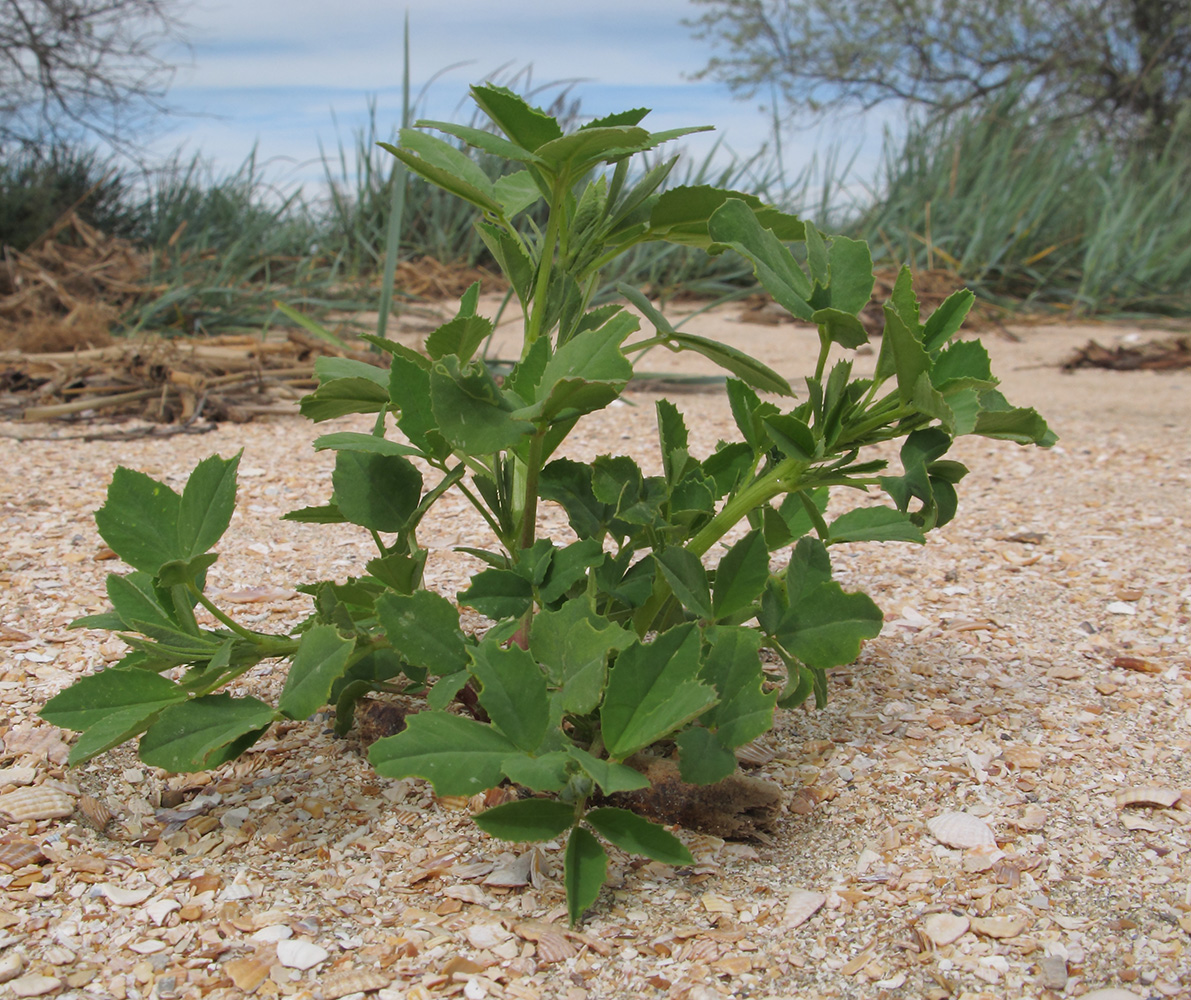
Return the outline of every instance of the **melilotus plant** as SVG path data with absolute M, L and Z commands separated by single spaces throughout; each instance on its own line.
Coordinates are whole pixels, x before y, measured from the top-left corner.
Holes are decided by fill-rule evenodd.
M 563 876 L 572 923 L 594 903 L 606 873 L 605 842 L 670 864 L 692 860 L 677 837 L 607 799 L 647 784 L 633 757 L 658 745 L 676 752 L 684 780 L 712 784 L 735 771 L 737 748 L 771 729 L 775 709 L 826 698 L 826 670 L 852 661 L 883 621 L 875 603 L 833 581 L 828 548 L 839 541 L 924 541 L 924 533 L 954 517 L 964 466 L 944 457 L 956 437 L 971 433 L 1029 444 L 1054 440 L 1041 416 L 1004 400 L 979 341 L 952 341 L 974 298 L 959 290 L 923 323 L 908 271 L 901 272 L 890 300 L 874 377 L 856 379 L 844 354 L 868 339 L 856 315 L 869 301 L 874 277 L 866 244 L 820 231 L 745 194 L 703 186 L 662 189 L 675 159 L 635 173 L 632 157 L 693 130 L 652 133 L 639 126 L 645 109 L 610 115 L 565 135 L 555 120 L 503 87 L 476 86 L 471 94 L 495 130 L 424 121 L 457 143 L 407 128 L 391 152 L 410 170 L 479 208 L 478 228 L 524 310 L 520 359 L 502 381 L 477 356 L 494 327 L 478 310 L 478 288 L 464 295 L 456 316 L 428 335 L 422 353 L 379 337 L 366 338 L 388 356 L 388 370 L 338 356 L 318 360 L 319 386 L 300 407 L 316 423 L 349 414 L 376 414 L 373 432 L 337 431 L 313 443 L 336 454 L 330 503 L 286 514 L 291 522 L 359 524 L 377 547 L 363 577 L 307 584 L 314 612 L 289 635 L 262 634 L 239 624 L 203 594 L 206 577 L 234 508 L 238 457 L 200 462 L 180 494 L 139 472 L 118 467 L 97 518 L 98 532 L 133 572 L 107 578 L 112 610 L 73 624 L 119 631 L 131 650 L 119 663 L 80 680 L 45 705 L 43 718 L 82 733 L 70 754 L 75 765 L 139 735 L 140 759 L 173 772 L 212 768 L 239 755 L 280 719 L 304 719 L 330 703 L 340 732 L 350 729 L 355 700 L 378 690 L 424 700 L 403 731 L 373 744 L 369 759 L 382 776 L 426 778 L 443 795 L 467 795 L 510 781 L 534 793 L 478 814 L 483 830 L 510 841 L 566 840 Z M 620 289 L 647 321 L 618 305 L 588 307 L 602 267 L 647 240 L 742 254 L 775 301 L 819 330 L 820 354 L 799 401 L 784 377 L 733 347 L 678 331 L 635 288 Z M 604 455 L 587 464 L 558 454 L 577 422 L 621 396 L 643 351 L 656 347 L 701 353 L 729 372 L 726 394 L 740 436 L 701 458 L 691 453 L 682 414 L 665 398 L 657 403 L 662 475 L 646 475 L 630 456 Z M 424 586 L 419 526 L 448 490 L 463 494 L 488 524 L 491 545 L 465 549 L 486 563 L 454 601 Z M 266 657 L 292 660 L 277 706 L 227 692 L 228 685 Z M 576 541 L 539 536 L 540 502 L 562 505 Z M 495 183 L 476 167 L 457 140 L 520 165 Z M 858 506 L 829 522 L 824 512 L 831 487 L 854 488 Z M 866 446 L 901 439 L 900 472 L 863 455 Z M 460 628 L 460 604 L 493 620 L 481 635 Z M 762 672 L 763 649 L 785 666 L 775 681 Z M 197 604 L 216 619 L 213 629 L 196 620 Z

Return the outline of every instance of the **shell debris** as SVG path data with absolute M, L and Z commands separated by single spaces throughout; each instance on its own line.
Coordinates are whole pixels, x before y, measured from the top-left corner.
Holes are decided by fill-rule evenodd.
M 0 795 L 0 813 L 6 814 L 14 821 L 37 820 L 69 817 L 74 811 L 74 800 L 66 793 L 60 789 L 43 786 L 36 786 L 19 789 Z
M 946 846 L 962 849 L 997 846 L 996 838 L 988 824 L 982 819 L 965 812 L 947 812 L 928 820 L 927 827 L 934 838 Z

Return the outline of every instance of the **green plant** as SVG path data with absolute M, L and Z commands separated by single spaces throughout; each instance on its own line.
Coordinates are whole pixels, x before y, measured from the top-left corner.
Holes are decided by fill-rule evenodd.
M 864 593 L 847 593 L 832 578 L 828 546 L 847 540 L 914 540 L 953 517 L 963 465 L 943 458 L 956 435 L 972 433 L 1043 445 L 1052 439 L 1041 417 L 1004 401 L 979 342 L 950 342 L 973 300 L 959 291 L 922 323 L 908 270 L 897 279 L 874 379 L 852 378 L 850 361 L 829 358 L 868 339 L 856 315 L 869 300 L 874 277 L 867 245 L 820 231 L 747 195 L 700 185 L 659 191 L 675 160 L 664 161 L 629 184 L 629 159 L 681 134 L 641 129 L 644 109 L 608 116 L 565 135 L 555 120 L 504 88 L 478 86 L 472 96 L 501 132 L 423 122 L 522 166 L 494 182 L 453 144 L 408 128 L 392 151 L 410 171 L 455 193 L 483 212 L 476 225 L 524 308 L 524 350 L 502 384 L 476 356 L 491 330 L 472 287 L 455 317 L 427 336 L 424 354 L 378 337 L 367 338 L 390 357 L 389 371 L 340 357 L 319 359 L 320 386 L 301 405 L 314 422 L 354 413 L 377 414 L 373 433 L 335 432 L 314 441 L 336 455 L 331 502 L 286 515 L 300 523 L 355 523 L 370 533 L 378 550 L 362 578 L 309 584 L 315 611 L 291 636 L 264 635 L 242 627 L 207 599 L 202 586 L 234 507 L 236 458 L 211 457 L 196 467 L 181 495 L 140 473 L 118 468 L 96 522 L 103 538 L 135 572 L 107 581 L 113 610 L 75 623 L 121 631 L 132 650 L 119 664 L 78 681 L 44 706 L 45 719 L 82 733 L 70 756 L 76 764 L 139 734 L 142 760 L 174 771 L 211 767 L 238 755 L 279 718 L 303 719 L 330 702 L 345 733 L 357 698 L 376 689 L 426 698 L 401 733 L 374 743 L 369 758 L 383 776 L 424 776 L 442 794 L 470 794 L 510 780 L 538 794 L 484 811 L 476 821 L 494 836 L 521 841 L 566 837 L 565 883 L 572 922 L 595 901 L 607 858 L 600 840 L 669 863 L 690 861 L 686 847 L 666 830 L 602 800 L 647 783 L 629 761 L 652 746 L 674 743 L 685 780 L 710 784 L 736 770 L 734 750 L 772 727 L 774 709 L 826 698 L 826 670 L 852 660 L 882 625 L 882 613 Z M 647 334 L 620 304 L 586 308 L 604 266 L 632 247 L 655 240 L 741 254 L 777 301 L 819 329 L 821 350 L 803 402 L 785 410 L 758 394 L 795 395 L 783 377 L 735 348 L 674 330 L 638 290 L 621 288 L 654 328 Z M 588 464 L 555 455 L 578 420 L 616 400 L 633 375 L 633 358 L 654 346 L 701 353 L 732 373 L 726 389 L 740 437 L 701 459 L 691 454 L 682 415 L 667 399 L 657 403 L 663 475 L 647 476 L 630 457 L 605 455 Z M 491 528 L 493 548 L 468 550 L 487 563 L 457 599 L 495 622 L 482 636 L 464 633 L 457 604 L 423 586 L 422 520 L 451 487 L 466 495 Z M 267 656 L 293 660 L 277 706 L 225 692 L 228 684 Z M 885 490 L 895 506 L 862 505 L 828 523 L 823 512 L 832 486 Z M 578 540 L 562 545 L 537 533 L 541 500 L 562 505 Z M 899 475 L 861 454 L 867 445 L 903 438 Z M 785 664 L 785 683 L 771 683 L 761 669 L 763 647 Z M 545 202 L 545 225 L 518 224 L 530 207 Z M 223 627 L 200 628 L 194 605 L 204 606 Z M 805 244 L 806 272 L 783 240 Z M 744 532 L 721 553 L 716 549 L 735 528 Z M 791 555 L 775 573 L 771 562 L 785 548 Z

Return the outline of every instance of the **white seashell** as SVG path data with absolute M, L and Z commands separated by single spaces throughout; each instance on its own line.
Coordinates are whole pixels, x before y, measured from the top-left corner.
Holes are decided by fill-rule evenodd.
M 233 982 L 237 988 L 247 993 L 254 992 L 268 976 L 273 960 L 267 951 L 228 961 L 223 964 L 222 970 Z
M 479 878 L 488 874 L 496 867 L 493 862 L 485 861 L 454 864 L 449 870 L 450 874 L 464 880 L 469 880 Z
M 11 980 L 8 984 L 8 988 L 12 995 L 18 997 L 38 997 L 57 991 L 62 985 L 62 980 L 52 977 L 36 974 L 32 974 Z
M 446 886 L 440 894 L 446 897 L 457 899 L 464 902 L 476 904 L 483 902 L 485 898 L 484 891 L 474 884 L 464 884 L 453 886 Z
M 0 959 L 0 983 L 8 982 L 18 976 L 24 970 L 24 956 L 19 952 L 14 951 L 4 954 Z
M 967 932 L 970 926 L 969 918 L 963 915 L 958 915 L 948 912 L 941 912 L 928 915 L 923 923 L 923 933 L 937 946 L 941 947 L 953 942 Z
M 0 785 L 12 784 L 19 786 L 31 785 L 38 773 L 34 767 L 20 766 L 13 766 L 0 769 Z
M 292 930 L 288 927 L 282 924 L 277 924 L 264 927 L 256 931 L 250 936 L 251 940 L 264 943 L 270 943 L 283 941 L 292 937 Z
M 739 763 L 746 766 L 761 766 L 770 762 L 776 757 L 776 750 L 763 738 L 758 738 L 735 749 L 734 753 Z
M 553 925 L 537 922 L 527 922 L 515 925 L 514 930 L 517 935 L 537 945 L 537 957 L 540 962 L 550 964 L 564 961 L 575 956 L 578 950 L 560 929 Z
M 104 883 L 99 888 L 103 895 L 113 904 L 119 906 L 134 906 L 142 904 L 156 891 L 154 887 L 150 887 L 132 890 L 108 883 Z
M 985 936 L 1000 939 L 1016 937 L 1022 933 L 1028 925 L 1028 921 L 1024 916 L 1018 915 L 998 916 L 983 918 L 974 918 L 971 922 L 972 931 Z
M 317 945 L 310 942 L 298 940 L 284 940 L 277 943 L 277 957 L 280 964 L 286 967 L 304 971 L 314 967 L 329 957 L 329 952 Z
M 161 898 L 148 903 L 143 907 L 143 911 L 147 914 L 156 926 L 161 926 L 171 913 L 179 909 L 181 905 L 177 900 L 169 898 Z
M 996 840 L 992 830 L 984 820 L 963 812 L 948 812 L 928 820 L 927 827 L 936 840 L 949 847 L 964 849 L 982 847 L 997 847 Z
M 41 786 L 16 789 L 0 796 L 0 811 L 8 815 L 13 821 L 36 820 L 68 817 L 74 812 L 74 803 L 71 797 L 59 789 Z
M 788 896 L 783 918 L 783 925 L 789 929 L 796 928 L 811 918 L 824 904 L 827 898 L 825 894 L 807 890 L 795 889 Z
M 1142 996 L 1131 991 L 1120 988 L 1114 988 L 1110 987 L 1093 991 L 1082 995 L 1081 1000 L 1145 1000 Z
M 393 977 L 369 970 L 348 970 L 327 976 L 321 983 L 323 1000 L 340 1000 L 340 998 L 371 992 L 389 986 Z
M 1115 797 L 1117 807 L 1122 808 L 1135 805 L 1139 805 L 1169 808 L 1175 806 L 1180 800 L 1182 796 L 1180 791 L 1166 788 L 1148 787 L 1133 787 L 1117 791 Z
M 509 939 L 512 935 L 500 923 L 489 922 L 472 925 L 465 929 L 464 933 L 468 941 L 475 949 L 490 949 Z
M 165 942 L 157 939 L 145 939 L 128 945 L 129 949 L 139 954 L 145 955 L 152 954 L 161 951 L 168 947 Z
M 501 887 L 519 887 L 529 884 L 532 863 L 534 857 L 532 852 L 527 852 L 519 857 L 513 857 L 507 858 L 496 865 L 489 875 L 483 879 L 483 884 Z

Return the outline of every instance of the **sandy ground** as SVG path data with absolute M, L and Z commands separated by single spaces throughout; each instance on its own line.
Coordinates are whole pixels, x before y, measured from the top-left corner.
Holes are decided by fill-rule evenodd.
M 1050 451 L 967 438 L 952 453 L 970 466 L 957 519 L 921 546 L 857 545 L 834 550 L 838 578 L 868 591 L 887 614 L 886 628 L 852 666 L 834 671 L 828 709 L 782 712 L 768 742 L 774 758 L 755 772 L 782 785 L 786 807 L 773 841 L 741 845 L 681 831 L 698 863 L 679 869 L 614 855 L 609 886 L 575 934 L 566 930 L 558 845 L 509 845 L 486 839 L 468 820 L 468 802 L 436 799 L 421 781 L 378 779 L 352 742 L 335 740 L 324 717 L 278 727 L 239 761 L 203 775 L 170 776 L 139 764 L 128 747 L 74 771 L 63 767 L 69 735 L 38 722 L 37 707 L 75 678 L 121 656 L 122 644 L 102 633 L 66 630 L 70 619 L 105 608 L 103 548 L 92 518 L 117 463 L 178 483 L 202 456 L 243 450 L 239 506 L 210 581 L 224 608 L 254 627 L 283 631 L 306 613 L 296 583 L 359 573 L 370 552 L 357 532 L 289 524 L 279 514 L 328 499 L 332 459 L 308 446 L 326 427 L 287 417 L 162 440 L 81 442 L 85 426 L 0 426 L 0 730 L 4 743 L 0 795 L 33 786 L 72 815 L 10 822 L 0 839 L 0 973 L 15 996 L 171 997 L 594 998 L 1063 997 L 1191 996 L 1191 625 L 1191 373 L 1058 372 L 1056 365 L 1091 336 L 1110 343 L 1128 328 L 1024 327 L 1017 343 L 991 331 L 983 335 L 1010 400 L 1042 409 L 1062 440 Z M 622 450 L 657 468 L 652 394 L 632 391 L 621 405 L 582 423 L 569 449 L 578 459 Z M 813 365 L 814 333 L 790 326 L 745 326 L 730 311 L 696 319 L 688 329 L 734 342 L 792 378 Z M 452 596 L 476 564 L 450 549 L 475 541 L 479 527 L 462 504 L 445 503 L 432 526 L 429 583 Z M 678 393 L 697 455 L 734 432 L 720 392 Z M 654 352 L 642 367 L 656 371 L 713 372 L 701 360 Z M 284 674 L 266 663 L 245 680 L 244 691 L 275 698 Z M 544 512 L 547 530 L 566 529 L 557 511 Z

